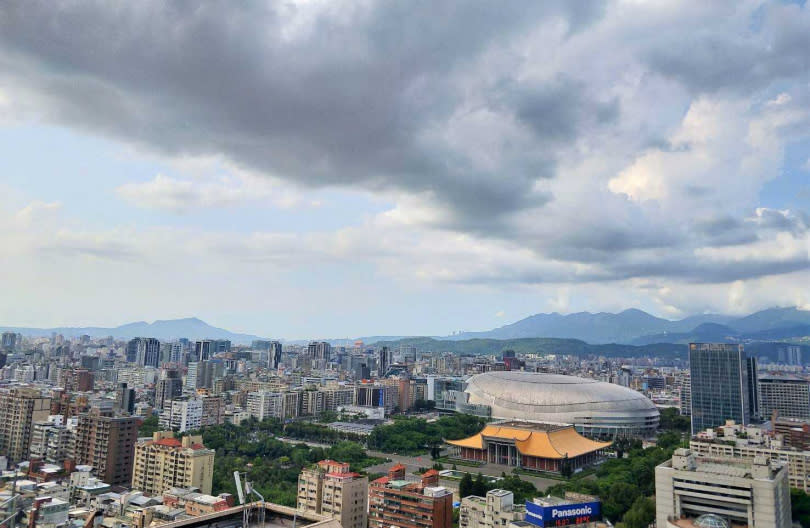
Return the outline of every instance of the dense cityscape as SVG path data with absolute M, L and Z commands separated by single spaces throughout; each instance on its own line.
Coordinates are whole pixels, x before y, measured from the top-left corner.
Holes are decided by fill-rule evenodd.
M 456 354 L 412 346 L 319 341 L 297 344 L 263 339 L 241 344 L 222 339 L 92 338 L 88 335 L 31 336 L 3 332 L 0 379 L 0 461 L 4 523 L 50 528 L 101 523 L 108 527 L 282 525 L 339 522 L 344 528 L 476 528 L 498 526 L 598 525 L 703 527 L 712 522 L 753 526 L 786 526 L 809 519 L 810 487 L 810 373 L 805 371 L 806 344 L 770 343 L 774 357 L 747 354 L 744 343 L 694 343 L 681 346 L 684 353 L 671 358 L 623 357 L 539 353 Z

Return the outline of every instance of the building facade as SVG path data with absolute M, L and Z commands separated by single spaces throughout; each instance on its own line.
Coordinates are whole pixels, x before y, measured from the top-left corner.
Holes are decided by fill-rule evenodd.
M 459 528 L 501 528 L 512 522 L 524 520 L 526 513 L 524 505 L 514 505 L 514 494 L 510 491 L 498 489 L 487 491 L 486 497 L 470 496 L 462 498 L 459 511 Z
M 699 458 L 688 449 L 680 448 L 674 452 L 672 459 L 657 467 L 655 473 L 656 507 L 656 525 L 660 528 L 685 528 L 694 526 L 694 520 L 707 515 L 717 516 L 729 525 L 736 524 L 746 525 L 750 528 L 787 528 L 791 526 L 791 509 L 787 467 L 774 465 L 765 456 L 758 456 L 751 462 L 728 458 Z
M 50 413 L 51 399 L 43 396 L 40 390 L 32 387 L 11 387 L 13 388 L 0 390 L 0 453 L 8 457 L 9 461 L 16 462 L 23 461 L 28 457 L 30 448 L 32 429 L 35 422 L 46 421 Z
M 757 414 L 756 403 L 756 367 L 754 358 L 747 358 L 742 345 L 720 343 L 689 343 L 691 414 L 692 434 L 706 429 L 722 425 L 729 419 L 743 425 L 750 423 L 751 418 Z
M 324 460 L 309 468 L 305 468 L 299 477 L 297 502 L 299 510 L 328 516 L 339 520 L 342 528 L 366 528 L 368 521 L 367 511 L 368 501 L 368 477 L 351 472 L 348 463 L 341 463 L 330 460 Z
M 369 485 L 369 528 L 452 528 L 452 493 L 445 488 L 437 485 L 439 479 L 429 480 L 424 478 L 420 481 L 405 480 L 405 466 L 397 465 L 389 470 L 388 476 L 379 478 Z
M 759 381 L 761 411 L 763 418 L 771 418 L 774 414 L 778 417 L 810 419 L 810 382 L 801 378 L 793 376 L 762 376 Z
M 151 495 L 160 495 L 174 487 L 185 488 L 197 488 L 204 494 L 211 494 L 215 452 L 202 445 L 202 436 L 186 436 L 179 440 L 174 437 L 172 432 L 155 432 L 152 439 L 140 442 L 136 445 L 132 477 L 132 488 Z
M 107 484 L 127 486 L 131 481 L 134 453 L 140 419 L 136 417 L 126 416 L 119 417 L 103 415 L 97 410 L 78 415 L 78 423 L 76 429 L 76 442 L 75 453 L 76 463 L 92 466 L 97 477 Z

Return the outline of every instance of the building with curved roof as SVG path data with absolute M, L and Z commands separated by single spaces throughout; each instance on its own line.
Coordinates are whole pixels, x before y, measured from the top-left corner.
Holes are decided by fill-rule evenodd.
M 568 463 L 572 471 L 585 467 L 601 459 L 605 448 L 610 446 L 612 442 L 599 442 L 583 437 L 571 425 L 529 424 L 522 422 L 508 422 L 487 425 L 482 431 L 468 438 L 457 440 L 446 440 L 455 457 L 477 462 L 487 462 L 520 467 L 526 469 L 558 472 L 562 470 L 564 464 Z
M 497 371 L 475 375 L 468 380 L 464 400 L 457 407 L 460 411 L 486 415 L 495 419 L 518 420 L 539 423 L 562 424 L 573 424 L 579 432 L 591 436 L 606 438 L 613 438 L 621 436 L 651 436 L 658 427 L 660 415 L 653 402 L 642 394 L 625 387 L 595 380 L 563 375 L 514 371 Z

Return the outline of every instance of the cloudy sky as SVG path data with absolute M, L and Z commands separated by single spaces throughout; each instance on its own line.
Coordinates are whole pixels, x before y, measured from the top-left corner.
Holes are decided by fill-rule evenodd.
M 745 1 L 481 2 L 467 0 L 141 1 L 136 2 L 21 0 L 0 5 L 0 321 L 5 325 L 114 324 L 195 315 L 218 326 L 275 337 L 437 334 L 497 327 L 535 312 L 613 311 L 635 306 L 670 319 L 704 311 L 742 313 L 769 306 L 810 305 L 810 7 L 801 3 Z

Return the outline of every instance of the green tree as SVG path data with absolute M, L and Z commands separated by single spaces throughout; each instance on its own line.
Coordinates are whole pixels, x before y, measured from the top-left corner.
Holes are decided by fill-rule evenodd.
M 798 489 L 791 489 L 791 500 L 792 520 L 801 524 L 802 528 L 810 528 L 810 495 L 809 495 Z
M 153 433 L 160 430 L 158 416 L 156 415 L 151 415 L 143 420 L 139 428 L 138 433 L 138 437 L 151 437 Z
M 655 521 L 655 503 L 653 499 L 647 497 L 639 496 L 633 503 L 631 507 L 623 517 L 622 522 L 625 528 L 647 528 L 651 523 Z
M 459 484 L 459 496 L 462 498 L 472 495 L 474 495 L 474 485 L 473 480 L 469 472 L 465 472 Z
M 473 495 L 484 497 L 489 489 L 486 481 L 484 479 L 483 475 L 479 472 L 476 476 L 473 485 Z
M 624 514 L 631 508 L 639 495 L 638 487 L 625 482 L 616 482 L 610 486 L 607 493 L 601 497 L 603 502 L 603 513 L 610 521 L 614 523 L 621 519 Z

